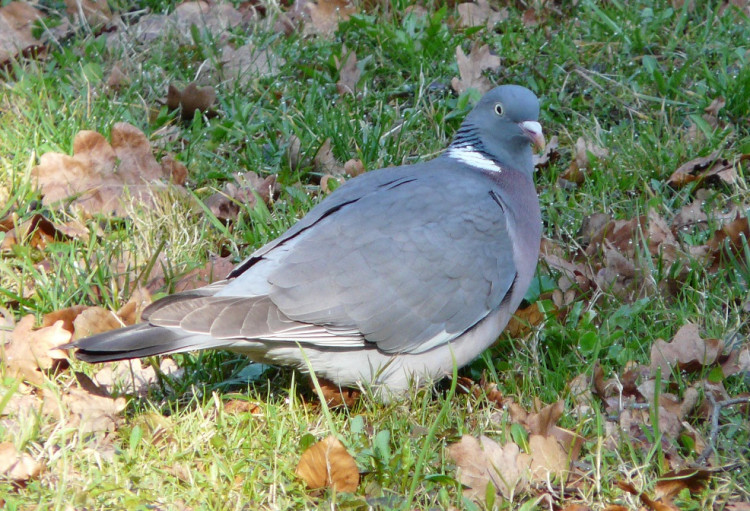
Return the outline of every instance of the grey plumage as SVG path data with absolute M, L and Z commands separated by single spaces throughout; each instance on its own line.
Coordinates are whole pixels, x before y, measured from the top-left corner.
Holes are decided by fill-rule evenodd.
M 283 235 L 253 253 L 230 273 L 227 280 L 194 291 L 170 296 L 152 304 L 143 312 L 144 323 L 73 342 L 79 359 L 97 362 L 208 348 L 221 348 L 243 352 L 255 361 L 294 366 L 306 372 L 308 362 L 317 374 L 346 387 L 363 383 L 398 394 L 418 379 L 437 379 L 451 372 L 454 361 L 460 366 L 470 362 L 495 340 L 521 301 L 535 270 L 541 234 L 540 210 L 533 184 L 532 143 L 543 143 L 538 118 L 538 100 L 529 90 L 516 86 L 500 86 L 487 93 L 467 117 L 448 150 L 432 161 L 370 172 L 349 181 L 320 203 Z

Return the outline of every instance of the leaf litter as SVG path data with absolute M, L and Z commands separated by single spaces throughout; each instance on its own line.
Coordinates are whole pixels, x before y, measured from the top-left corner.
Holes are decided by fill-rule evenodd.
M 699 257 L 715 271 L 724 259 L 738 253 L 747 234 L 747 219 L 739 213 L 723 222 L 703 246 L 686 247 L 679 234 L 681 228 L 696 226 L 708 229 L 708 215 L 698 198 L 683 208 L 670 224 L 656 210 L 636 219 L 616 220 L 606 216 L 597 218 L 580 253 L 572 262 L 565 260 L 552 244 L 544 260 L 562 274 L 553 303 L 561 310 L 593 289 L 605 289 L 630 300 L 642 295 L 644 286 L 652 291 L 638 246 L 641 242 L 647 256 L 673 262 L 689 255 Z M 748 346 L 728 349 L 717 339 L 701 339 L 696 326 L 688 324 L 677 332 L 671 342 L 657 341 L 652 349 L 650 365 L 630 365 L 623 374 L 605 381 L 603 369 L 598 366 L 593 376 L 582 375 L 574 382 L 579 396 L 574 413 L 586 414 L 592 399 L 600 399 L 611 413 L 612 436 L 633 433 L 637 445 L 645 450 L 652 446 L 642 432 L 652 417 L 639 406 L 657 400 L 659 430 L 674 436 L 689 429 L 685 418 L 701 409 L 701 390 L 717 403 L 730 400 L 722 385 L 689 386 L 678 394 L 669 394 L 665 378 L 675 370 L 692 372 L 720 366 L 725 377 L 749 371 Z M 556 479 L 568 485 L 582 474 L 575 464 L 583 438 L 556 425 L 564 410 L 563 401 L 546 406 L 536 403 L 532 413 L 483 383 L 483 391 L 490 401 L 506 408 L 511 421 L 525 430 L 528 439 L 502 445 L 487 437 L 464 436 L 461 441 L 480 464 L 459 471 L 460 477 L 473 477 L 472 496 L 481 500 L 487 493 L 473 492 L 491 484 L 502 497 L 511 498 L 520 491 L 540 492 L 535 484 Z M 120 423 L 123 400 L 110 397 L 113 391 L 143 395 L 159 380 L 155 368 L 133 364 L 127 370 L 139 376 L 128 386 L 117 379 L 125 375 L 124 365 L 108 367 L 91 380 L 76 374 L 78 385 L 58 395 L 43 394 L 44 412 L 52 414 L 55 403 L 66 411 L 60 416 L 87 433 L 111 431 Z M 359 479 L 356 465 L 338 440 L 331 436 L 304 453 L 297 474 L 312 487 L 333 487 L 341 491 L 356 491 Z M 154 34 L 154 38 L 170 30 L 186 35 L 194 25 L 218 33 L 266 13 L 246 16 L 227 4 L 184 3 L 170 17 L 142 16 L 141 34 Z M 63 338 L 66 332 L 92 332 L 96 328 L 130 324 L 138 315 L 133 304 L 127 314 L 92 308 L 71 308 L 44 319 L 42 328 L 33 330 L 33 321 L 23 319 L 25 331 L 45 332 L 37 337 Z M 688 161 L 674 178 L 674 187 L 736 182 L 736 167 L 746 158 L 724 159 L 712 154 L 712 159 Z M 341 0 L 314 2 L 298 1 L 288 12 L 303 11 L 306 35 L 332 36 L 340 21 L 357 11 Z M 671 506 L 670 499 L 681 490 L 700 491 L 708 477 L 705 472 L 674 469 L 657 482 L 651 496 L 622 485 L 622 490 L 638 496 L 647 507 Z M 496 70 L 501 61 L 485 47 L 475 47 L 467 55 L 457 47 L 458 77 L 453 81 L 455 91 L 483 90 L 489 83 L 484 72 Z M 277 65 L 260 56 L 265 52 L 248 46 L 223 46 L 222 69 L 233 77 L 274 74 Z M 505 9 L 495 10 L 482 1 L 458 5 L 459 25 L 493 27 L 504 20 Z M 572 182 L 582 183 L 594 159 L 607 159 L 607 151 L 580 138 L 576 142 L 574 158 L 566 172 Z M 33 218 L 34 227 L 19 226 L 11 243 L 29 242 L 41 248 L 51 241 L 66 240 L 58 226 Z M 339 164 L 326 142 L 313 160 L 313 165 L 327 177 L 337 179 L 363 171 L 362 162 Z M 356 54 L 342 52 L 342 61 L 337 63 L 340 95 L 355 92 L 358 79 Z M 31 355 L 23 355 L 30 379 L 43 378 L 58 362 L 46 361 L 31 347 L 25 348 Z M 723 128 L 718 116 L 723 104 L 718 100 L 705 110 L 703 121 L 714 128 Z M 11 397 L 17 413 L 41 401 L 28 391 Z M 186 289 L 196 280 L 212 281 L 211 262 L 186 280 Z M 528 8 L 522 22 L 531 26 L 547 15 L 545 9 Z M 544 320 L 541 310 L 530 307 L 524 320 L 532 326 Z M 547 165 L 560 155 L 553 147 L 538 160 L 538 166 Z M 175 177 L 176 170 L 163 170 L 158 179 L 171 179 L 177 184 L 185 183 L 186 171 L 181 179 Z M 715 439 L 702 437 L 693 429 L 694 446 L 709 446 Z M 198 100 L 179 98 L 177 104 L 185 113 Z M 231 413 L 253 411 L 253 406 L 228 404 Z M 65 196 L 73 206 L 87 191 L 78 190 Z M 668 448 L 668 463 L 678 467 L 681 458 Z M 175 367 L 165 358 L 160 371 L 168 376 Z M 202 103 L 191 112 L 208 112 L 214 101 Z M 569 503 L 560 509 L 575 511 L 586 507 Z M 722 408 L 716 405 L 702 412 L 708 416 Z M 115 212 L 109 205 L 97 209 L 104 214 Z M 240 196 L 227 187 L 223 196 Z M 161 288 L 165 279 L 150 281 Z M 11 452 L 8 458 L 29 456 Z M 624 507 L 613 504 L 606 508 L 612 510 Z M 662 380 L 654 379 L 658 367 Z M 261 188 L 274 188 L 267 182 Z

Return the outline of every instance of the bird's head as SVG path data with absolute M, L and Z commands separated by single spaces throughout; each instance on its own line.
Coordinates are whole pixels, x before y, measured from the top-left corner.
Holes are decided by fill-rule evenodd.
M 507 165 L 529 173 L 533 173 L 532 146 L 543 149 L 545 144 L 542 128 L 538 121 L 539 113 L 539 101 L 533 92 L 524 87 L 515 85 L 504 85 L 495 88 L 485 94 L 467 116 L 449 148 L 448 155 L 461 155 L 454 149 L 463 149 L 466 156 L 469 147 L 503 166 Z

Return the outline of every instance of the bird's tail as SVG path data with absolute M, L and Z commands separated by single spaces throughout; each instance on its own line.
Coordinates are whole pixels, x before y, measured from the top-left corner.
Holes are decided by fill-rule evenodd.
M 189 334 L 163 327 L 153 326 L 147 323 L 142 323 L 116 330 L 106 332 L 75 341 L 60 347 L 66 349 L 76 349 L 76 357 L 81 360 L 95 363 L 129 359 L 215 347 L 226 343 L 201 334 Z

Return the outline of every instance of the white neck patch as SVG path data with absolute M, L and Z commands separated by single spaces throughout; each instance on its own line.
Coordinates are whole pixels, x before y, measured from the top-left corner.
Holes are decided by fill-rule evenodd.
M 467 165 L 485 170 L 500 172 L 502 171 L 501 167 L 489 158 L 475 150 L 473 146 L 469 145 L 470 146 L 456 147 L 449 148 L 447 155 Z

